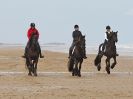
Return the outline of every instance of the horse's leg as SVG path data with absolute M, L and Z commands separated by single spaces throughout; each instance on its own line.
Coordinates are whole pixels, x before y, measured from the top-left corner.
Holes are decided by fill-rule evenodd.
M 30 59 L 28 58 L 26 58 L 26 65 L 29 71 L 28 75 L 31 76 L 32 76 L 30 63 Z
M 99 63 L 97 67 L 97 70 L 100 71 L 101 69 L 101 63 Z
M 75 59 L 73 63 L 72 75 L 73 76 L 75 76 Z
M 32 73 L 30 72 L 32 72 L 30 64 L 27 66 L 29 71 L 28 75 L 31 76 L 32 76 Z
M 76 60 L 74 58 L 74 63 L 72 72 L 72 76 L 75 76 L 76 64 Z
M 116 56 L 114 56 L 113 59 L 114 59 L 114 63 L 111 65 L 111 69 L 113 69 L 117 63 L 116 58 Z
M 37 76 L 37 68 L 38 60 L 36 60 L 34 64 L 35 68 L 34 66 L 34 76 Z
M 32 76 L 31 69 L 30 67 L 28 75 L 31 76 Z
M 35 59 L 32 64 L 32 70 L 34 71 L 32 71 L 35 77 L 35 62 L 36 64 Z
M 83 60 L 79 63 L 79 71 L 78 76 L 81 77 L 81 68 Z
M 78 61 L 76 59 L 74 71 L 74 75 L 77 76 L 78 74 Z
M 72 71 L 72 76 L 75 76 L 74 71 L 74 67 Z
M 76 76 L 80 75 L 79 74 L 79 62 L 77 61 L 76 71 L 74 72 L 76 72 Z
M 110 58 L 107 58 L 106 61 L 106 70 L 109 75 L 110 73 Z
M 31 63 L 30 67 L 31 65 L 31 70 L 34 75 L 34 61 L 31 61 L 30 65 Z

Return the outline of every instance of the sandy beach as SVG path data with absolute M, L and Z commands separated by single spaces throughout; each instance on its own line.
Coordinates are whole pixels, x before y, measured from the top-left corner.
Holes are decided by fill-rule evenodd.
M 82 66 L 82 76 L 81 78 L 77 77 L 72 77 L 70 72 L 69 74 L 67 68 L 68 55 L 69 54 L 46 51 L 42 51 L 46 58 L 39 60 L 38 69 L 38 73 L 39 71 L 38 77 L 31 77 L 27 76 L 28 71 L 25 66 L 25 61 L 21 56 L 23 55 L 24 51 L 21 47 L 10 48 L 6 47 L 8 48 L 0 48 L 0 99 L 133 99 L 133 57 L 129 56 L 119 56 L 117 59 L 118 64 L 116 66 L 112 71 L 111 69 L 111 74 L 109 75 L 105 73 L 105 61 L 104 63 L 105 57 L 102 60 L 102 69 L 99 73 L 93 63 L 96 56 L 97 55 L 92 55 L 88 54 L 88 59 L 84 60 L 84 62 Z M 15 74 L 5 73 L 1 74 L 3 73 L 1 72 L 12 72 Z M 18 75 L 14 73 L 19 72 Z

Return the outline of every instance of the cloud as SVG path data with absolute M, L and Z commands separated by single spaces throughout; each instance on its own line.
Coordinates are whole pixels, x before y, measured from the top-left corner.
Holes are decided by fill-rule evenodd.
M 133 9 L 129 9 L 131 10 L 128 10 L 125 14 L 129 16 L 133 16 Z

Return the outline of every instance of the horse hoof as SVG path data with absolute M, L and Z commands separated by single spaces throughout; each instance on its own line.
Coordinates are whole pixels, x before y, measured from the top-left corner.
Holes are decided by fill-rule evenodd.
M 114 66 L 111 66 L 111 69 L 114 69 Z
M 30 74 L 29 72 L 28 76 L 32 76 L 31 72 Z
M 107 71 L 108 74 L 110 74 L 110 71 Z
M 74 76 L 74 73 L 72 73 L 72 76 Z
M 81 77 L 81 74 L 77 75 L 80 77 Z
M 78 76 L 77 72 L 75 75 L 76 76 Z
M 37 74 L 34 74 L 35 77 L 37 77 Z
M 109 73 L 110 75 L 110 71 L 108 70 L 106 70 L 108 75 Z
M 99 67 L 98 65 L 97 70 L 100 71 L 101 69 L 100 65 Z
M 34 72 L 34 76 L 37 76 L 37 74 L 38 73 Z
M 110 74 L 110 71 L 108 67 L 106 68 L 107 74 Z

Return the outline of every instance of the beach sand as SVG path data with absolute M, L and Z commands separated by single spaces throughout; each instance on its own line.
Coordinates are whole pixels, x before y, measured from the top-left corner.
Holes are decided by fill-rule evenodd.
M 25 66 L 25 59 L 21 58 L 22 54 L 23 56 L 24 50 L 20 47 L 13 48 L 7 47 L 5 48 L 0 48 L 0 99 L 133 99 L 133 57 L 125 56 L 119 56 L 117 59 L 118 64 L 116 66 L 112 71 L 111 69 L 111 74 L 109 75 L 105 73 L 105 56 L 102 60 L 102 68 L 100 72 L 99 73 L 94 65 L 94 62 L 96 55 L 87 54 L 88 58 L 88 59 L 84 60 L 83 64 L 82 65 L 82 76 L 81 78 L 77 77 L 73 77 L 72 78 L 71 73 L 66 73 L 68 72 L 67 67 L 68 55 L 69 54 L 46 51 L 42 51 L 45 56 L 45 58 L 44 59 L 40 59 L 38 65 L 38 72 L 45 72 L 43 73 L 39 73 L 37 77 L 33 77 L 27 76 L 28 72 L 28 71 Z M 2 74 L 2 72 L 13 72 L 14 74 L 6 73 L 8 74 Z M 15 74 L 17 72 L 22 72 L 22 74 Z M 60 73 L 63 72 L 65 73 Z

